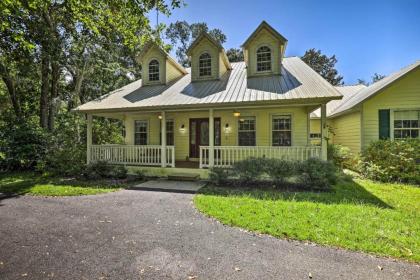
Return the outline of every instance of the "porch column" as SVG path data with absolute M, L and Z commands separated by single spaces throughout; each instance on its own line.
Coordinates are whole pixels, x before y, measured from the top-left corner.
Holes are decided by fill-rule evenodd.
M 326 113 L 326 104 L 322 104 L 321 107 L 321 159 L 323 160 L 327 160 L 327 146 L 328 148 L 327 142 L 327 138 L 326 140 L 327 134 Z
M 161 116 L 162 117 L 161 120 L 161 165 L 162 167 L 166 167 L 166 141 L 166 115 L 164 111 L 162 111 Z
M 87 115 L 87 164 L 89 164 L 91 160 L 91 155 L 92 137 L 92 115 L 88 114 Z
M 209 109 L 209 166 L 210 168 L 214 166 L 214 120 L 213 109 Z

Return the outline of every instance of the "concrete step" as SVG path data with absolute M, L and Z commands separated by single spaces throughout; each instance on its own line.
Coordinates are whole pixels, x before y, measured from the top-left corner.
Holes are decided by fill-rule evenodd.
M 168 180 L 181 181 L 194 181 L 198 180 L 200 176 L 198 174 L 184 173 L 174 173 L 169 175 L 168 176 Z

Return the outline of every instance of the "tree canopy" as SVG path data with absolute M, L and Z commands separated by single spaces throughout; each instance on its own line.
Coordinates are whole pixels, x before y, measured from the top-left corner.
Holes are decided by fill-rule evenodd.
M 230 62 L 237 62 L 244 61 L 244 57 L 242 49 L 238 48 L 231 48 L 226 51 L 226 54 Z
M 58 153 L 71 165 L 75 156 L 85 154 L 84 117 L 70 111 L 80 104 L 89 101 L 126 84 L 132 80 L 140 77 L 140 67 L 136 62 L 135 57 L 147 40 L 152 37 L 156 38 L 157 31 L 162 29 L 162 25 L 153 28 L 148 18 L 150 11 L 155 10 L 166 15 L 183 4 L 183 0 L 169 0 L 165 1 L 147 0 L 68 0 L 64 1 L 50 0 L 2 0 L 0 4 L 0 170 L 3 162 L 13 161 L 12 166 L 19 165 L 27 167 L 34 164 L 22 164 L 28 161 L 44 165 L 41 149 L 32 149 L 34 143 L 46 146 L 50 154 Z M 94 123 L 95 142 L 104 143 L 116 141 L 121 135 L 121 125 L 111 126 L 114 121 L 97 118 Z M 24 151 L 36 151 L 40 151 L 37 157 Z M 80 156 L 78 162 L 85 161 Z M 23 154 L 16 155 L 19 150 Z
M 176 55 L 178 62 L 185 66 L 190 66 L 190 62 L 186 52 L 188 48 L 191 44 L 202 32 L 206 32 L 222 45 L 226 42 L 227 38 L 225 34 L 219 29 L 209 29 L 207 23 L 201 22 L 189 24 L 188 22 L 184 21 L 176 21 L 175 23 L 171 23 L 166 30 L 165 34 L 167 39 L 169 39 L 172 45 L 176 47 Z
M 334 86 L 341 85 L 343 84 L 343 76 L 339 75 L 337 70 L 335 66 L 338 60 L 335 55 L 329 57 L 326 55 L 321 53 L 321 50 L 317 50 L 314 48 L 307 50 L 301 58 L 304 62 L 308 64 L 311 68 L 317 72 L 325 79 Z

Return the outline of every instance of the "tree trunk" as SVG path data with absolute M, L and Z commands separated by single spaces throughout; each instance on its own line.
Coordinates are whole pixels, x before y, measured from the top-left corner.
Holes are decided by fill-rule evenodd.
M 49 131 L 53 131 L 54 127 L 55 117 L 57 110 L 56 106 L 58 101 L 57 99 L 58 97 L 58 86 L 60 74 L 60 68 L 57 62 L 53 62 L 52 64 L 51 81 L 51 87 L 50 102 L 48 120 L 48 129 Z
M 17 119 L 19 120 L 23 119 L 23 115 L 19 98 L 18 99 L 18 94 L 16 91 L 16 83 L 14 78 L 9 76 L 9 71 L 4 65 L 0 64 L 0 73 L 1 77 L 7 88 L 14 112 Z
M 41 86 L 40 107 L 40 126 L 43 128 L 47 129 L 48 127 L 48 123 L 49 101 L 49 60 L 45 53 L 42 57 L 41 62 Z

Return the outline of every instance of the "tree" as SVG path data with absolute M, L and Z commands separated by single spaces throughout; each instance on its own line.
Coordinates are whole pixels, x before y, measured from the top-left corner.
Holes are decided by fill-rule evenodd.
M 372 77 L 372 83 L 374 83 L 386 77 L 385 75 L 377 74 L 379 73 L 374 73 L 374 75 Z
M 368 85 L 375 83 L 380 80 L 381 80 L 387 76 L 379 74 L 378 73 L 374 73 L 373 77 L 372 75 L 371 81 L 370 83 L 363 79 L 358 79 L 358 84 L 362 84 L 366 86 L 370 86 Z
M 165 32 L 166 38 L 170 40 L 171 44 L 177 47 L 175 52 L 179 63 L 180 63 L 184 66 L 190 66 L 190 62 L 186 53 L 187 49 L 191 44 L 202 32 L 206 32 L 221 44 L 225 43 L 227 39 L 226 35 L 219 29 L 216 28 L 211 30 L 210 31 L 206 23 L 202 22 L 190 24 L 185 21 L 176 21 L 175 23 L 171 23 Z
M 62 81 L 69 58 L 69 49 L 75 44 L 82 34 L 97 39 L 95 44 L 102 40 L 102 46 L 117 43 L 122 45 L 134 52 L 153 34 L 147 15 L 150 10 L 155 8 L 165 14 L 169 14 L 171 8 L 179 7 L 182 0 L 171 0 L 169 6 L 163 1 L 139 1 L 135 0 L 127 1 L 76 0 L 60 1 L 51 0 L 47 1 L 40 0 L 16 1 L 5 0 L 0 2 L 0 77 L 6 86 L 16 117 L 22 119 L 22 102 L 25 91 L 31 88 L 33 94 L 37 95 L 39 99 L 38 105 L 39 119 L 40 126 L 45 129 L 52 130 L 54 126 L 54 120 L 62 90 Z M 32 84 L 25 78 L 34 73 L 38 76 Z M 23 69 L 28 66 L 33 69 L 25 74 Z
M 336 71 L 335 67 L 337 60 L 334 54 L 330 57 L 329 57 L 321 53 L 321 50 L 317 50 L 313 48 L 306 51 L 305 53 L 301 58 L 304 62 L 308 64 L 311 68 L 320 74 L 320 75 L 334 86 L 341 85 L 343 84 L 343 77 L 339 75 L 337 69 Z
M 230 62 L 237 62 L 244 61 L 244 57 L 242 49 L 236 48 L 231 48 L 226 51 L 226 53 L 228 58 Z

